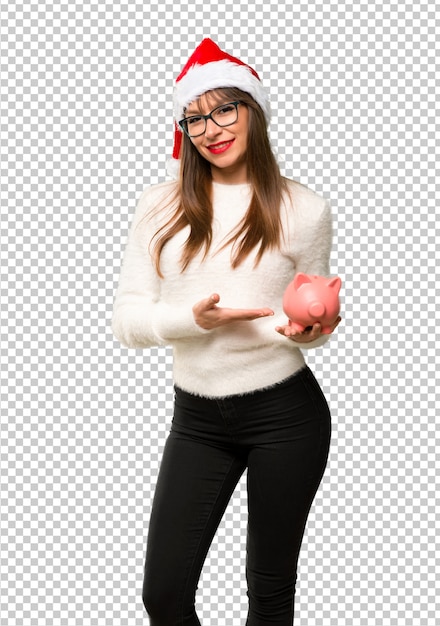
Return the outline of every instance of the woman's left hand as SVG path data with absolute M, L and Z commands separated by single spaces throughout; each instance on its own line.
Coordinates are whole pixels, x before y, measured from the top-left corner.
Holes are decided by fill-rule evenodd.
M 321 330 L 321 325 L 319 322 L 312 325 L 314 326 L 308 328 L 301 332 L 296 330 L 288 324 L 283 326 L 279 326 L 275 328 L 278 333 L 287 337 L 293 340 L 298 343 L 306 343 L 314 341 L 322 335 Z M 342 317 L 338 316 L 331 328 L 331 332 L 333 332 L 340 322 Z

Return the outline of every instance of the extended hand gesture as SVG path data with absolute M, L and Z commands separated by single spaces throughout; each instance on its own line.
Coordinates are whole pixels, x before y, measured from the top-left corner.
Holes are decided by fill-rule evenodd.
M 251 321 L 263 317 L 275 315 L 272 309 L 265 307 L 258 309 L 238 309 L 221 307 L 217 306 L 220 299 L 220 295 L 214 293 L 208 298 L 202 300 L 193 306 L 193 313 L 195 321 L 200 327 L 206 330 L 210 330 L 229 323 L 240 321 Z

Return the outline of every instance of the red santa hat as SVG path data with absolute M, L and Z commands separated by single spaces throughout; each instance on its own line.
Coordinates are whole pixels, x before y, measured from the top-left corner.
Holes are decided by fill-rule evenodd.
M 174 108 L 175 124 L 173 158 L 168 167 L 169 173 L 176 177 L 178 171 L 180 150 L 182 139 L 182 132 L 177 122 L 183 118 L 185 108 L 196 99 L 208 91 L 219 88 L 236 87 L 250 94 L 263 110 L 268 124 L 270 120 L 270 105 L 268 95 L 262 84 L 256 71 L 244 62 L 223 51 L 210 39 L 206 37 L 193 53 L 177 78 L 174 93 Z

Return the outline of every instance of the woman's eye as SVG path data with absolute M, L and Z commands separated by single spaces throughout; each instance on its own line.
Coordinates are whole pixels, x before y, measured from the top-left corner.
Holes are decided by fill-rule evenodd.
M 187 121 L 188 125 L 191 125 L 199 123 L 203 119 L 200 117 L 191 117 L 190 119 L 189 117 Z
M 223 107 L 218 110 L 218 113 L 222 114 L 226 114 L 231 112 L 234 108 L 232 105 L 228 105 Z

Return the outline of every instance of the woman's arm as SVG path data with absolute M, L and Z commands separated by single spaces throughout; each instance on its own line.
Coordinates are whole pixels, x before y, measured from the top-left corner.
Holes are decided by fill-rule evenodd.
M 309 215 L 304 209 L 299 212 L 299 216 L 295 224 L 295 251 L 296 273 L 301 272 L 312 275 L 329 276 L 329 265 L 332 240 L 332 220 L 330 204 L 318 196 L 313 196 L 314 201 L 310 208 Z M 321 324 L 317 323 L 310 328 L 302 332 L 296 331 L 288 324 L 277 326 L 275 330 L 288 338 L 302 348 L 313 348 L 321 346 L 328 341 L 330 335 L 321 333 Z M 341 320 L 339 316 L 333 326 L 332 333 Z
M 126 347 L 139 348 L 170 344 L 175 339 L 199 335 L 205 331 L 195 323 L 191 307 L 172 308 L 162 301 L 161 296 L 162 279 L 157 274 L 149 248 L 151 240 L 158 227 L 156 221 L 152 216 L 152 207 L 159 201 L 164 202 L 153 187 L 146 190 L 140 198 L 129 233 L 113 307 L 112 329 L 116 338 Z

